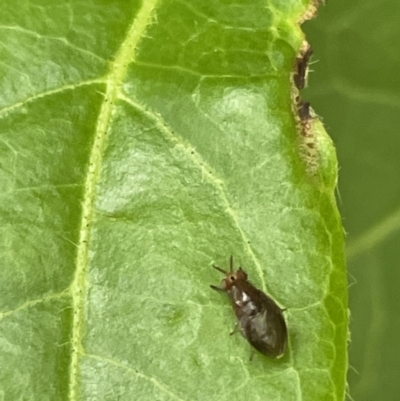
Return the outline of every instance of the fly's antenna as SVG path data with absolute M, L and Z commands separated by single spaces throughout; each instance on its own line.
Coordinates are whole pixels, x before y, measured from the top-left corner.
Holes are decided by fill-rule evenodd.
M 232 273 L 233 271 L 233 257 L 231 254 L 230 259 L 230 271 L 228 272 Z
M 217 270 L 226 275 L 230 274 L 218 266 L 212 265 L 213 268 Z

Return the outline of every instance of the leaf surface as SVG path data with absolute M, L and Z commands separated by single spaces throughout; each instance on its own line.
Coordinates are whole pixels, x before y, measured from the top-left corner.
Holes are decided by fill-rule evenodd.
M 306 2 L 197 2 L 73 2 L 65 3 L 25 3 L 22 11 L 6 1 L 2 15 L 3 47 L 0 135 L 2 241 L 0 351 L 1 358 L 0 395 L 5 399 L 55 400 L 241 400 L 245 399 L 292 400 L 342 400 L 346 375 L 347 287 L 343 256 L 343 233 L 333 194 L 337 170 L 334 148 L 318 120 L 311 122 L 310 135 L 313 152 L 304 152 L 304 142 L 292 106 L 293 86 L 291 78 L 295 57 L 304 38 L 297 24 L 307 7 Z M 284 308 L 290 334 L 289 349 L 284 358 L 276 362 L 258 354 L 249 362 L 250 348 L 243 337 L 228 335 L 235 322 L 228 300 L 209 290 L 220 279 L 210 264 L 224 265 L 232 253 L 237 264 L 243 266 L 254 284 L 271 295 Z

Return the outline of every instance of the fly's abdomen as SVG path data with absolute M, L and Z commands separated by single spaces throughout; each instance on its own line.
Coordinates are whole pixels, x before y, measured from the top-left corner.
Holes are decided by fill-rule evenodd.
M 286 324 L 279 306 L 262 292 L 254 287 L 248 282 L 243 286 L 233 286 L 229 292 L 230 296 L 242 335 L 248 340 L 250 344 L 260 352 L 271 357 L 276 358 L 282 356 L 285 350 L 286 346 L 287 333 Z
M 273 358 L 278 358 L 284 355 L 287 341 L 287 330 L 285 321 L 282 311 L 272 298 L 268 297 L 265 293 L 253 286 L 247 279 L 247 274 L 240 268 L 236 271 L 233 270 L 233 259 L 231 256 L 230 261 L 230 271 L 225 271 L 217 266 L 212 266 L 217 270 L 225 274 L 225 278 L 221 282 L 219 287 L 211 285 L 213 289 L 227 293 L 231 301 L 238 323 L 241 333 L 253 347 L 263 354 Z
M 265 309 L 250 317 L 245 321 L 243 321 L 243 331 L 247 340 L 260 352 L 271 357 L 277 358 L 283 355 L 286 347 L 287 333 L 286 325 L 280 309 L 274 311 L 270 309 Z

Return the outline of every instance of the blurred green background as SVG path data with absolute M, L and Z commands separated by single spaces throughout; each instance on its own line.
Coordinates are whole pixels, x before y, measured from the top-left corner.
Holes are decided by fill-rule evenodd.
M 347 252 L 350 292 L 351 331 L 349 380 L 349 394 L 357 401 L 392 401 L 400 399 L 400 268 L 399 264 L 400 244 L 400 7 L 399 0 L 356 0 L 351 2 L 343 0 L 328 0 L 327 4 L 319 8 L 319 17 L 302 25 L 314 50 L 308 88 L 302 92 L 304 100 L 310 100 L 315 111 L 323 118 L 325 126 L 336 144 L 340 167 L 339 176 L 338 200 L 347 234 Z

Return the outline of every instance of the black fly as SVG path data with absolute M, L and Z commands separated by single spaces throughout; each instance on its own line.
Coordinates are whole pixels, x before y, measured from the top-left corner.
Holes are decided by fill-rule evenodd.
M 232 304 L 238 323 L 238 329 L 241 333 L 256 350 L 265 355 L 272 358 L 278 358 L 282 357 L 285 351 L 287 340 L 287 327 L 282 313 L 282 309 L 269 297 L 260 290 L 254 287 L 247 279 L 247 274 L 240 268 L 234 272 L 233 267 L 233 258 L 231 255 L 230 260 L 230 269 L 228 272 L 217 266 L 212 266 L 217 270 L 225 274 L 225 278 L 223 278 L 219 287 L 213 285 L 209 286 L 216 291 L 226 292 Z

